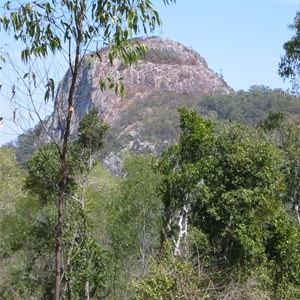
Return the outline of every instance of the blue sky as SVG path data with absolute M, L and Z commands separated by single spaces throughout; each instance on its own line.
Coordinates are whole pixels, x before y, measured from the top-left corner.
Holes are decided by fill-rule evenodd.
M 163 27 L 156 31 L 155 35 L 174 40 L 192 48 L 205 58 L 210 68 L 216 72 L 223 74 L 225 81 L 235 90 L 248 90 L 250 86 L 263 84 L 272 88 L 279 88 L 288 89 L 291 85 L 283 83 L 277 72 L 280 56 L 284 54 L 283 44 L 292 37 L 293 33 L 288 27 L 293 21 L 299 6 L 299 0 L 177 0 L 175 5 L 164 6 L 162 0 L 151 0 L 159 12 L 163 21 Z M 16 127 L 12 121 L 12 112 L 8 102 L 0 94 L 0 116 L 4 117 L 6 126 L 0 130 L 0 145 L 15 139 L 22 130 Z M 0 47 L 8 39 L 0 32 Z M 10 46 L 14 48 L 15 44 Z
M 160 4 L 156 6 L 159 11 L 164 22 L 163 27 L 159 33 L 160 37 L 167 37 L 191 47 L 207 60 L 209 67 L 218 73 L 222 70 L 224 78 L 233 89 L 238 90 L 242 89 L 246 90 L 253 84 L 263 84 L 273 88 L 289 88 L 288 84 L 284 85 L 282 79 L 277 75 L 278 64 L 283 53 L 283 43 L 290 39 L 294 33 L 288 27 L 293 21 L 299 6 L 299 0 L 177 0 L 177 4 L 166 7 Z

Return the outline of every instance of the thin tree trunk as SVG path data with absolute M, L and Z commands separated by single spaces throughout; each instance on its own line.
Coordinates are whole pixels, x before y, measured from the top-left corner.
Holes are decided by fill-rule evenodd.
M 61 272 L 61 261 L 62 239 L 62 234 L 63 214 L 63 210 L 65 198 L 65 193 L 67 185 L 68 168 L 67 164 L 68 142 L 70 134 L 70 128 L 72 113 L 71 109 L 73 100 L 73 93 L 70 92 L 75 89 L 76 76 L 73 76 L 69 96 L 69 110 L 66 125 L 66 130 L 64 134 L 63 150 L 61 156 L 61 168 L 62 178 L 59 187 L 58 213 L 58 222 L 56 228 L 56 267 L 55 290 L 55 295 L 54 300 L 60 300 Z
M 177 256 L 181 254 L 180 248 L 182 239 L 185 238 L 187 238 L 188 230 L 188 214 L 190 209 L 189 208 L 187 205 L 184 205 L 182 210 L 179 215 L 178 223 L 177 224 L 179 228 L 179 231 L 177 240 L 174 239 L 175 246 L 174 251 L 174 255 Z
M 65 198 L 65 193 L 67 185 L 68 169 L 67 162 L 68 146 L 70 134 L 71 121 L 74 108 L 73 107 L 74 98 L 77 78 L 78 76 L 80 61 L 80 51 L 82 36 L 81 37 L 82 29 L 82 19 L 79 19 L 77 25 L 77 32 L 76 49 L 74 66 L 73 70 L 71 69 L 71 84 L 68 96 L 68 107 L 66 123 L 66 127 L 65 131 L 63 135 L 63 140 L 62 151 L 60 156 L 61 166 L 61 172 L 62 176 L 59 188 L 58 213 L 58 222 L 56 228 L 56 268 L 55 279 L 54 300 L 60 300 L 61 280 L 61 263 L 62 241 L 63 210 Z
M 88 279 L 85 283 L 85 289 L 84 300 L 89 300 L 90 299 L 89 292 L 89 283 Z

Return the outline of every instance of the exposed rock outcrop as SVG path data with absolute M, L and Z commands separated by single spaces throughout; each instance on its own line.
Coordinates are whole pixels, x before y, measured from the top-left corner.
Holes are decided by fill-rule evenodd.
M 93 55 L 86 56 L 80 70 L 75 99 L 75 116 L 73 120 L 71 132 L 76 135 L 77 126 L 82 116 L 94 106 L 99 110 L 99 116 L 113 128 L 119 127 L 119 130 L 113 130 L 117 135 L 112 139 L 121 139 L 127 136 L 127 144 L 121 147 L 137 152 L 150 152 L 158 154 L 157 143 L 150 142 L 141 137 L 141 131 L 145 129 L 145 121 L 143 117 L 136 120 L 123 122 L 122 117 L 129 108 L 151 99 L 152 95 L 165 95 L 170 92 L 174 96 L 183 94 L 195 97 L 220 93 L 225 94 L 233 92 L 226 82 L 209 69 L 205 60 L 197 53 L 179 43 L 164 39 L 156 38 L 138 40 L 147 46 L 149 50 L 147 57 L 134 66 L 127 68 L 120 62 L 116 62 L 113 66 L 109 66 L 105 50 L 101 50 L 102 62 Z M 59 140 L 61 131 L 64 129 L 65 119 L 66 96 L 68 92 L 70 80 L 70 69 L 60 83 L 56 97 L 55 110 L 46 123 L 46 127 L 54 138 Z M 126 92 L 126 97 L 123 101 L 112 91 L 107 90 L 103 93 L 99 87 L 99 83 L 108 73 L 115 78 L 123 78 L 123 82 Z M 152 116 L 155 112 L 156 108 L 144 106 L 138 113 L 145 117 Z M 109 162 L 111 157 L 115 163 L 118 159 L 115 153 L 109 153 L 105 161 Z M 50 141 L 49 136 L 45 135 L 43 140 Z M 160 144 L 165 144 L 170 141 L 161 140 Z M 117 153 L 120 149 L 110 149 Z M 169 118 L 166 114 L 163 118 Z M 115 169 L 112 165 L 109 169 Z

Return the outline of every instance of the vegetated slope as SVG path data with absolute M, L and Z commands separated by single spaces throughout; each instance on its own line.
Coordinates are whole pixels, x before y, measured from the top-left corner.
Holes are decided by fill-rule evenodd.
M 299 99 L 289 95 L 285 95 L 282 90 L 272 90 L 263 86 L 253 86 L 247 91 L 234 92 L 223 79 L 207 67 L 206 61 L 194 51 L 178 43 L 158 38 L 151 38 L 138 41 L 146 44 L 149 50 L 147 55 L 137 66 L 133 66 L 128 69 L 120 62 L 108 67 L 105 58 L 106 49 L 100 52 L 103 58 L 102 62 L 92 55 L 87 56 L 80 72 L 75 101 L 75 115 L 72 126 L 72 136 L 76 137 L 77 126 L 82 116 L 90 111 L 91 107 L 95 106 L 99 112 L 99 117 L 110 125 L 110 130 L 106 138 L 104 150 L 98 158 L 104 160 L 111 173 L 116 174 L 120 171 L 122 157 L 129 152 L 138 153 L 150 152 L 158 156 L 166 146 L 172 144 L 177 140 L 179 129 L 179 122 L 177 109 L 182 106 L 196 108 L 200 114 L 216 119 L 237 121 L 253 127 L 267 116 L 268 111 L 278 111 L 288 113 L 290 118 L 298 118 L 300 111 Z M 56 98 L 55 109 L 53 113 L 45 123 L 49 132 L 59 142 L 65 120 L 63 108 L 66 100 L 64 96 L 67 92 L 69 87 L 69 70 L 59 85 Z M 112 74 L 116 79 L 122 76 L 127 96 L 122 100 L 111 91 L 100 92 L 99 81 L 104 78 L 105 74 Z M 32 137 L 22 135 L 19 139 L 17 155 L 22 162 L 33 149 L 24 149 L 24 145 L 33 145 Z M 51 142 L 50 135 L 43 133 L 41 137 L 41 142 Z M 37 128 L 36 133 L 40 132 L 42 128 Z
M 94 105 L 98 110 L 100 118 L 111 126 L 113 132 L 118 132 L 118 136 L 111 135 L 109 139 L 114 143 L 126 142 L 122 148 L 139 152 L 150 151 L 156 154 L 160 152 L 161 146 L 156 146 L 157 139 L 153 144 L 153 138 L 149 140 L 145 136 L 146 131 L 150 136 L 155 134 L 150 126 L 145 124 L 142 119 L 146 114 L 156 115 L 150 123 L 155 124 L 155 131 L 165 129 L 158 129 L 158 126 L 163 127 L 174 114 L 178 106 L 186 105 L 185 100 L 197 98 L 204 95 L 215 95 L 232 93 L 233 91 L 222 78 L 208 68 L 206 61 L 196 52 L 176 42 L 155 38 L 135 40 L 147 46 L 149 50 L 147 56 L 135 66 L 127 67 L 121 62 L 117 62 L 110 66 L 106 49 L 100 51 L 101 61 L 95 53 L 85 57 L 80 71 L 74 103 L 74 116 L 71 130 L 71 134 L 76 137 L 78 124 L 83 115 L 89 112 Z M 51 142 L 50 136 L 60 142 L 61 132 L 65 126 L 65 118 L 66 97 L 70 84 L 70 69 L 60 83 L 57 94 L 54 111 L 46 123 L 47 132 L 42 135 L 42 142 Z M 122 100 L 113 91 L 107 90 L 103 93 L 98 84 L 108 73 L 116 80 L 122 77 L 126 93 L 126 97 Z M 157 113 L 165 101 L 174 101 L 171 99 L 183 94 L 187 97 L 180 97 L 181 102 L 172 108 L 172 114 L 167 111 Z M 116 160 L 111 158 L 118 154 L 120 150 L 109 145 L 112 153 L 106 161 L 110 169 L 114 168 L 113 164 L 118 164 Z M 174 133 L 170 139 L 168 129 L 165 134 L 166 139 L 159 141 L 159 144 L 174 142 Z M 154 102 L 150 111 L 143 109 L 145 101 Z M 172 97 L 157 97 L 157 95 L 166 95 L 172 93 Z M 129 134 L 133 139 L 124 139 Z M 122 131 L 114 129 L 121 126 Z M 141 108 L 136 111 L 135 107 Z M 129 112 L 135 113 L 132 116 Z M 126 120 L 122 120 L 125 115 Z
M 206 61 L 198 54 L 194 51 L 178 43 L 168 40 L 163 40 L 159 38 L 152 38 L 138 41 L 147 46 L 149 50 L 148 55 L 136 66 L 132 66 L 126 69 L 123 63 L 117 62 L 111 67 L 108 61 L 106 49 L 100 52 L 101 60 L 94 54 L 86 56 L 81 66 L 74 103 L 75 115 L 73 119 L 72 133 L 76 133 L 76 129 L 80 120 L 84 114 L 89 112 L 92 106 L 95 106 L 99 111 L 101 118 L 112 126 L 120 119 L 122 112 L 128 108 L 131 104 L 141 101 L 150 95 L 164 91 L 171 91 L 177 93 L 187 93 L 192 95 L 227 94 L 234 91 L 224 82 L 225 81 L 208 68 Z M 58 139 L 60 138 L 60 131 L 64 128 L 65 120 L 66 95 L 70 85 L 70 69 L 60 83 L 56 98 L 54 111 L 47 123 L 46 127 L 53 136 Z M 99 82 L 104 79 L 107 73 L 115 79 L 123 78 L 123 82 L 126 92 L 126 97 L 123 101 L 112 91 L 107 90 L 103 93 L 99 86 Z
M 151 95 L 127 107 L 126 111 L 123 111 L 121 117 L 110 130 L 106 138 L 106 146 L 101 158 L 106 157 L 105 161 L 112 171 L 112 167 L 116 167 L 115 172 L 120 166 L 120 152 L 125 156 L 127 152 L 142 153 L 149 152 L 159 155 L 167 146 L 177 141 L 179 132 L 179 115 L 177 110 L 180 106 L 184 106 L 196 109 L 201 115 L 215 120 L 224 121 L 236 121 L 254 128 L 262 121 L 267 118 L 269 112 L 283 112 L 288 119 L 299 120 L 300 110 L 300 102 L 298 98 L 285 94 L 282 90 L 278 89 L 273 90 L 264 86 L 253 86 L 247 91 L 241 91 L 224 95 L 205 95 L 199 96 L 186 93 L 162 92 Z

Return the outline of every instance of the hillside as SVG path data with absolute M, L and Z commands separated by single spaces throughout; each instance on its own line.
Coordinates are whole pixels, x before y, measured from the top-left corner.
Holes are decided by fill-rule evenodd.
M 209 68 L 204 58 L 194 51 L 176 42 L 157 38 L 137 40 L 148 47 L 148 54 L 138 65 L 127 68 L 120 61 L 108 67 L 107 50 L 103 49 L 101 53 L 102 61 L 91 55 L 85 57 L 80 72 L 75 99 L 75 117 L 73 121 L 71 132 L 75 137 L 79 122 L 84 114 L 88 113 L 94 105 L 98 110 L 100 118 L 110 125 L 112 132 L 118 132 L 118 136 L 113 136 L 109 138 L 113 143 L 122 144 L 122 148 L 139 152 L 151 151 L 155 154 L 160 153 L 162 144 L 169 144 L 173 142 L 176 135 L 168 129 L 162 134 L 164 138 L 157 143 L 157 139 L 153 140 L 153 136 L 159 131 L 164 131 L 164 127 L 169 123 L 173 124 L 176 117 L 176 108 L 183 105 L 188 105 L 191 99 L 195 99 L 205 95 L 211 95 L 228 94 L 233 92 L 226 82 Z M 57 94 L 54 111 L 46 123 L 47 133 L 42 134 L 42 142 L 49 142 L 51 134 L 59 143 L 61 130 L 65 126 L 65 96 L 69 88 L 70 69 L 60 83 Z M 99 87 L 99 83 L 108 73 L 115 79 L 122 78 L 126 93 L 126 97 L 122 101 L 113 91 L 107 90 L 103 93 Z M 110 169 L 115 168 L 116 160 L 121 147 L 115 149 L 109 142 L 108 148 L 112 150 L 105 159 Z M 171 102 L 180 95 L 184 95 L 179 103 L 172 107 L 173 112 L 169 114 L 167 110 L 160 111 L 160 107 L 165 105 L 165 101 Z M 151 114 L 151 124 L 145 124 L 142 119 Z M 152 102 L 150 110 L 144 107 L 144 103 L 148 101 Z M 128 116 L 130 111 L 135 111 L 135 116 Z M 158 123 L 162 125 L 161 129 L 157 128 Z M 135 107 L 141 108 L 137 113 Z M 149 132 L 146 136 L 144 131 Z
M 102 50 L 101 57 L 101 61 L 92 55 L 86 56 L 82 64 L 78 81 L 74 107 L 76 116 L 74 120 L 72 131 L 75 132 L 78 124 L 83 115 L 88 112 L 93 105 L 99 110 L 101 119 L 113 127 L 116 122 L 121 118 L 121 114 L 131 105 L 140 101 L 153 94 L 169 91 L 177 93 L 183 93 L 200 96 L 200 95 L 227 94 L 233 91 L 224 81 L 208 68 L 206 61 L 196 52 L 178 43 L 169 40 L 165 40 L 158 38 L 150 38 L 138 41 L 147 46 L 149 50 L 147 55 L 138 65 L 127 68 L 120 62 L 116 62 L 113 66 L 109 66 L 106 49 Z M 59 132 L 64 125 L 64 109 L 66 100 L 64 96 L 67 92 L 69 88 L 70 70 L 67 71 L 59 86 L 56 98 L 54 111 L 47 123 L 48 128 L 55 137 L 59 138 Z M 123 83 L 125 88 L 126 96 L 123 101 L 112 91 L 107 90 L 103 93 L 99 87 L 99 82 L 109 74 L 115 79 L 123 78 Z
M 138 65 L 125 69 L 123 64 L 117 63 L 107 68 L 107 60 L 94 59 L 92 55 L 86 57 L 82 65 L 75 100 L 75 115 L 72 126 L 72 136 L 75 137 L 79 121 L 94 106 L 98 109 L 100 118 L 110 125 L 110 130 L 106 136 L 104 150 L 99 154 L 98 159 L 104 162 L 112 174 L 119 174 L 121 166 L 121 157 L 129 153 L 152 153 L 157 156 L 169 145 L 177 141 L 179 130 L 179 125 L 177 109 L 182 106 L 194 108 L 201 114 L 214 119 L 237 121 L 253 127 L 267 116 L 268 111 L 278 111 L 288 113 L 290 117 L 297 118 L 300 111 L 299 101 L 295 98 L 284 94 L 282 90 L 272 90 L 263 86 L 252 86 L 249 91 L 234 92 L 217 74 L 210 70 L 204 58 L 194 51 L 176 42 L 155 38 L 139 40 L 148 47 L 148 54 Z M 65 115 L 63 108 L 66 100 L 63 96 L 68 92 L 70 71 L 68 71 L 60 83 L 56 97 L 55 109 L 52 115 L 45 122 L 48 133 L 43 132 L 38 126 L 34 131 L 34 135 L 40 135 L 40 143 L 50 142 L 50 134 L 60 143 L 61 131 L 64 127 Z M 126 99 L 120 99 L 114 92 L 107 90 L 103 93 L 99 87 L 99 82 L 106 74 L 111 74 L 116 78 L 122 77 L 126 92 Z M 24 166 L 25 161 L 36 148 L 30 134 L 21 135 L 17 143 L 17 157 Z M 102 49 L 101 55 L 105 58 L 106 49 Z
M 273 90 L 263 86 L 253 86 L 247 91 L 233 92 L 224 81 L 208 69 L 203 58 L 183 46 L 167 41 L 163 45 L 177 45 L 187 56 L 175 54 L 167 47 L 164 51 L 152 49 L 139 66 L 126 71 L 119 65 L 115 65 L 110 71 L 129 73 L 124 82 L 128 92 L 126 99 L 120 100 L 111 92 L 100 93 L 95 65 L 83 65 L 76 96 L 75 117 L 71 137 L 76 138 L 77 124 L 82 116 L 95 106 L 99 109 L 99 116 L 111 125 L 104 142 L 105 147 L 96 157 L 106 164 L 91 164 L 90 152 L 81 147 L 82 139 L 70 142 L 68 166 L 71 193 L 65 202 L 64 223 L 64 237 L 63 284 L 71 293 L 82 299 L 83 286 L 90 286 L 91 299 L 203 299 L 299 299 L 299 248 L 299 201 L 299 126 L 300 100 L 278 89 Z M 14 156 L 14 149 L 0 148 L 2 177 L 0 189 L 0 205 L 3 212 L 0 221 L 2 235 L 0 239 L 1 272 L 5 275 L 0 281 L 0 299 L 52 299 L 54 237 L 53 230 L 57 223 L 56 202 L 60 173 L 57 147 L 50 144 L 43 147 L 25 164 L 35 149 L 36 136 L 43 142 L 50 140 L 40 125 L 31 131 L 20 136 L 16 144 L 16 156 L 28 172 L 22 171 Z M 59 86 L 55 111 L 45 124 L 59 143 L 60 130 L 64 125 L 63 111 L 59 109 L 68 88 L 68 72 Z M 287 118 L 278 113 L 280 123 L 266 122 L 274 130 L 265 135 L 259 130 L 253 130 L 259 122 L 267 118 L 269 111 L 282 112 Z M 178 84 L 154 84 L 163 80 L 167 68 Z M 175 79 L 184 71 L 195 76 L 192 82 Z M 127 155 L 134 153 L 152 153 L 158 155 L 167 148 L 167 152 L 158 158 L 151 155 Z M 86 137 L 94 136 L 96 126 L 92 126 Z M 144 78 L 151 75 L 155 80 L 149 81 Z M 85 115 L 84 121 L 95 115 Z M 228 123 L 227 120 L 247 124 Z

